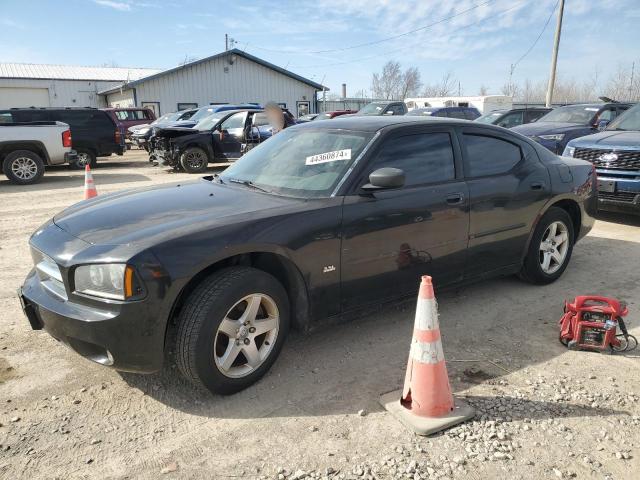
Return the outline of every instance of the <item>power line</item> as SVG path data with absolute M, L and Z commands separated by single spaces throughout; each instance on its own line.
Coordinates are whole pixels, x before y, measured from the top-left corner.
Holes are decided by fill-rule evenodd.
M 484 2 L 452 15 L 438 20 L 432 23 L 407 32 L 384 38 L 379 40 L 353 45 L 339 48 L 304 52 L 297 52 L 288 50 L 272 49 L 258 46 L 254 46 L 254 48 L 268 52 L 286 54 L 319 54 L 339 52 L 365 47 L 372 46 L 419 32 L 448 21 L 486 5 L 493 3 L 498 0 L 488 0 Z
M 512 73 L 515 68 L 533 49 L 537 44 L 540 39 L 544 33 L 559 4 L 560 0 L 557 0 L 546 21 L 541 31 L 533 43 L 529 48 L 517 61 L 513 63 L 511 67 Z
M 402 47 L 373 55 L 350 60 L 318 65 L 297 65 L 291 66 L 291 68 L 306 69 L 322 68 L 355 63 L 389 55 L 400 51 L 425 45 L 424 41 L 410 45 L 406 45 Z M 484 18 L 478 21 L 470 23 L 452 31 L 454 33 L 459 33 L 464 29 L 474 26 L 518 8 L 527 3 L 527 1 L 524 1 L 501 11 L 493 15 Z

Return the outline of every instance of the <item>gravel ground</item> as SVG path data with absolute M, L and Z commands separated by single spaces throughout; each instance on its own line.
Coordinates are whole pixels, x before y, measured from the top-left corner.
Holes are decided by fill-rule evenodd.
M 44 333 L 31 331 L 20 309 L 14 292 L 32 266 L 27 245 L 28 235 L 55 213 L 82 198 L 83 173 L 60 168 L 48 172 L 41 184 L 21 188 L 0 180 L 0 401 L 0 478 L 124 478 L 397 479 L 477 479 L 552 478 L 637 479 L 640 471 L 640 389 L 636 353 L 612 356 L 568 351 L 556 341 L 563 299 L 590 292 L 620 297 L 630 304 L 630 331 L 639 336 L 640 302 L 640 222 L 632 217 L 608 216 L 598 221 L 592 233 L 576 247 L 570 267 L 560 281 L 551 286 L 533 287 L 512 278 L 498 279 L 438 295 L 444 347 L 453 391 L 478 409 L 474 420 L 431 438 L 415 437 L 377 404 L 379 395 L 402 386 L 413 321 L 413 302 L 385 307 L 351 322 L 321 329 L 307 336 L 292 335 L 271 372 L 255 386 L 232 397 L 216 397 L 195 389 L 180 379 L 169 357 L 165 371 L 151 376 L 121 374 L 82 359 Z M 130 152 L 123 158 L 105 159 L 93 174 L 99 193 L 190 178 L 151 167 L 140 152 Z

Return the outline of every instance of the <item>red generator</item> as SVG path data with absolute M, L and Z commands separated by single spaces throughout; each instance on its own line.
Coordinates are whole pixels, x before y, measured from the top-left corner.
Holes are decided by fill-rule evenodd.
M 637 347 L 637 340 L 632 336 L 628 334 L 623 318 L 628 312 L 627 305 L 615 299 L 599 296 L 577 296 L 572 304 L 565 301 L 564 314 L 559 322 L 560 332 L 560 341 L 571 350 L 588 350 L 608 353 L 628 351 Z M 616 333 L 619 326 L 622 334 Z

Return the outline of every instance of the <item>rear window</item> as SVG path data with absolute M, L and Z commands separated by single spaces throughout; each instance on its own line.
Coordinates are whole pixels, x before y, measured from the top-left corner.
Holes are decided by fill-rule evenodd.
M 47 111 L 43 110 L 37 110 L 18 110 L 11 112 L 15 122 L 23 123 L 41 121 L 49 121 L 50 119 Z

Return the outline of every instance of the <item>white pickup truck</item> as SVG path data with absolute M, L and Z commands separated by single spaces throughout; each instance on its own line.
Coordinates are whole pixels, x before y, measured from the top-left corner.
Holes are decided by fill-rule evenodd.
M 61 122 L 34 122 L 30 123 L 0 123 L 0 162 L 3 172 L 12 183 L 23 185 L 36 183 L 42 179 L 46 165 L 55 165 L 67 163 L 74 160 L 77 156 L 76 152 L 72 150 L 72 143 L 70 126 Z

